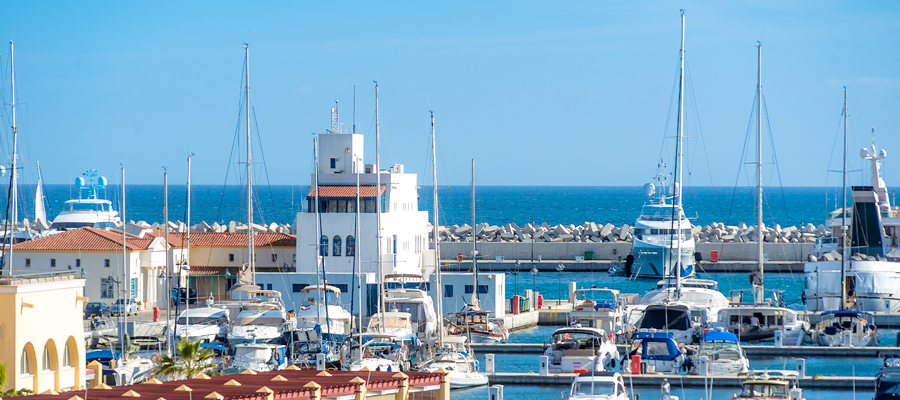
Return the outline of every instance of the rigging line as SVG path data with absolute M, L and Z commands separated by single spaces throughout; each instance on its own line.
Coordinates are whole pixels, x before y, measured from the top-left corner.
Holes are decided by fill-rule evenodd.
M 776 171 L 782 195 L 782 200 L 785 210 L 785 215 L 788 220 L 790 220 L 790 212 L 786 202 L 786 196 L 784 191 L 784 187 L 780 172 L 780 167 L 778 162 L 776 149 L 772 132 L 765 96 L 762 94 L 762 99 L 763 109 L 765 113 L 766 121 L 766 125 L 768 129 L 769 137 Z
M 744 159 L 749 145 L 750 134 L 753 118 L 753 112 L 756 108 L 756 94 L 753 99 L 753 106 L 752 106 L 747 127 L 744 144 L 739 162 L 739 166 L 733 190 L 728 215 L 725 222 L 727 226 L 731 221 L 730 219 L 733 212 L 737 188 L 740 178 Z
M 670 126 L 673 104 L 675 101 L 679 80 L 679 75 L 677 72 L 673 81 L 673 85 L 670 94 L 670 101 L 667 112 L 666 118 L 666 122 L 664 127 L 662 144 L 661 145 L 659 159 L 662 159 L 665 154 L 666 146 L 667 144 L 666 135 Z M 680 68 L 680 49 L 679 51 L 679 57 L 676 61 L 676 65 L 675 70 L 678 71 Z
M 699 114 L 699 108 L 696 100 L 697 96 L 695 95 L 689 62 L 687 60 L 685 69 L 686 69 L 688 80 L 688 86 L 691 96 L 691 102 L 693 105 L 693 111 L 697 127 L 699 140 L 695 141 L 695 149 L 696 151 L 696 146 L 702 144 L 703 149 L 709 173 L 710 185 L 714 186 L 711 166 L 710 166 L 708 154 L 706 150 L 701 120 Z
M 227 185 L 228 180 L 228 176 L 231 171 L 231 167 L 234 157 L 238 150 L 238 141 L 241 124 L 242 112 L 242 104 L 244 104 L 244 81 L 246 65 L 243 61 L 242 64 L 241 76 L 239 80 L 240 84 L 238 108 L 238 117 L 236 123 L 234 136 L 231 150 L 229 154 L 229 159 L 226 166 L 225 176 L 221 193 L 219 206 L 217 212 L 216 219 L 225 222 L 222 218 L 222 213 Z M 237 176 L 237 169 L 235 169 L 235 173 Z
M 270 179 L 265 158 L 264 149 L 262 145 L 261 136 L 258 126 L 258 120 L 255 111 L 255 107 L 251 107 L 254 125 L 256 127 L 258 148 L 262 159 L 262 163 L 270 200 L 272 207 L 273 221 L 278 221 L 277 207 L 275 205 L 274 197 L 272 191 Z M 260 201 L 259 216 L 264 222 L 263 209 Z
M 828 198 L 827 194 L 828 182 L 830 176 L 829 172 L 832 165 L 835 149 L 839 139 L 841 131 L 841 123 L 844 115 L 844 111 L 842 107 L 834 137 L 832 144 L 832 148 L 827 166 L 826 167 L 826 186 L 825 207 L 826 211 L 829 208 L 828 203 Z

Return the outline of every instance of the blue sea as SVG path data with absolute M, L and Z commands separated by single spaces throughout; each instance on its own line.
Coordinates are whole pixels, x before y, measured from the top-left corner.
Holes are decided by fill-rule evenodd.
M 511 223 L 522 225 L 529 222 L 556 224 L 582 224 L 588 221 L 600 223 L 633 224 L 646 200 L 640 187 L 534 186 L 477 186 L 476 191 L 476 221 L 499 225 Z M 840 206 L 840 189 L 820 187 L 773 187 L 764 189 L 764 223 L 771 226 L 777 223 L 784 226 L 812 223 L 817 225 L 824 222 L 826 214 Z M 755 224 L 755 189 L 748 187 L 689 187 L 684 190 L 685 213 L 697 224 L 704 225 L 717 222 L 736 225 L 741 222 Z M 244 186 L 193 185 L 191 222 L 216 222 L 241 221 L 246 219 L 246 195 Z M 265 223 L 292 223 L 308 193 L 308 185 L 277 185 L 254 187 L 255 221 Z M 126 220 L 159 222 L 163 220 L 163 185 L 126 185 Z M 467 186 L 439 187 L 442 225 L 471 223 L 471 189 Z M 45 185 L 48 214 L 58 213 L 64 201 L 78 196 L 73 185 Z M 169 185 L 169 220 L 186 221 L 186 185 Z M 33 219 L 34 185 L 20 185 L 19 215 Z M 432 188 L 423 185 L 419 190 L 419 209 L 428 211 L 431 219 L 432 203 Z M 101 196 L 114 202 L 120 210 L 121 186 L 112 185 L 101 192 Z M 6 210 L 6 196 L 0 200 L 0 210 Z

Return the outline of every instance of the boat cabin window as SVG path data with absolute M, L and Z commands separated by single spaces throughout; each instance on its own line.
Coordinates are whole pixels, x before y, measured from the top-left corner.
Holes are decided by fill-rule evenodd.
M 602 396 L 613 395 L 617 393 L 616 383 L 607 381 L 605 382 L 575 382 L 572 389 L 572 396 Z
M 597 336 L 589 333 L 579 332 L 562 332 L 553 335 L 552 340 L 553 344 L 566 343 L 574 343 L 575 347 L 572 349 L 580 349 L 598 347 L 605 341 L 606 337 L 604 336 Z
M 668 342 L 647 342 L 647 354 L 645 355 L 652 356 L 668 356 L 670 355 L 669 351 Z
M 775 385 L 759 383 L 751 383 L 749 384 L 745 384 L 741 396 L 744 397 L 764 397 L 787 398 L 787 393 L 786 386 L 782 385 Z
M 207 325 L 222 324 L 226 324 L 227 322 L 224 318 L 220 318 L 213 316 L 193 316 L 189 317 L 179 317 L 176 322 L 177 324 L 182 325 Z
M 400 312 L 405 312 L 410 313 L 411 317 L 411 321 L 416 322 L 423 322 L 427 321 L 427 316 L 424 304 L 419 303 L 390 302 L 387 307 L 392 311 L 395 309 Z
M 256 325 L 262 325 L 275 326 L 280 325 L 284 322 L 283 318 L 278 317 L 253 315 L 239 317 L 234 321 L 235 325 L 241 326 Z

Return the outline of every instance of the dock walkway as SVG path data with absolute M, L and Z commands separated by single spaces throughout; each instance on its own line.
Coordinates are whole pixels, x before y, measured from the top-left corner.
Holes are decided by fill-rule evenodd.
M 832 358 L 853 357 L 876 357 L 882 354 L 900 354 L 900 347 L 833 347 L 811 346 L 788 346 L 776 347 L 772 345 L 747 345 L 742 347 L 746 352 L 748 356 L 772 356 L 795 357 L 828 357 Z M 500 344 L 472 344 L 472 349 L 478 354 L 496 353 L 494 354 L 511 353 L 541 354 L 545 351 L 542 343 L 502 343 Z M 624 354 L 627 350 L 626 345 L 619 345 L 619 354 Z
M 741 379 L 736 377 L 714 376 L 678 375 L 648 374 L 640 375 L 623 374 L 626 386 L 660 386 L 664 380 L 669 380 L 674 394 L 676 388 L 680 386 L 689 387 L 702 387 L 712 385 L 719 387 L 739 388 Z M 510 385 L 537 385 L 542 386 L 551 385 L 570 386 L 576 374 L 571 373 L 540 375 L 536 373 L 530 372 L 528 373 L 487 373 L 491 385 L 499 384 Z M 803 390 L 816 389 L 842 389 L 873 390 L 875 379 L 871 377 L 828 377 L 816 376 L 816 377 L 799 378 L 799 385 Z

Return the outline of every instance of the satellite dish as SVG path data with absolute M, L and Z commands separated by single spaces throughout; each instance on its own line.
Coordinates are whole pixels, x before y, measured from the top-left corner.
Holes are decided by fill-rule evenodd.
M 869 158 L 870 154 L 869 155 L 869 151 L 867 148 L 864 148 L 860 149 L 860 157 L 866 159 L 864 158 Z
M 1 165 L 0 166 L 0 176 L 5 176 L 6 172 L 6 167 Z
M 76 188 L 80 189 L 84 187 L 85 185 L 85 181 L 83 177 L 76 177 L 75 182 L 75 184 Z
M 655 192 L 655 185 L 652 183 L 646 183 L 643 187 L 643 192 L 645 196 L 652 196 Z
M 98 188 L 105 188 L 107 185 L 107 178 L 106 178 L 102 176 L 98 178 L 98 182 L 97 184 Z

